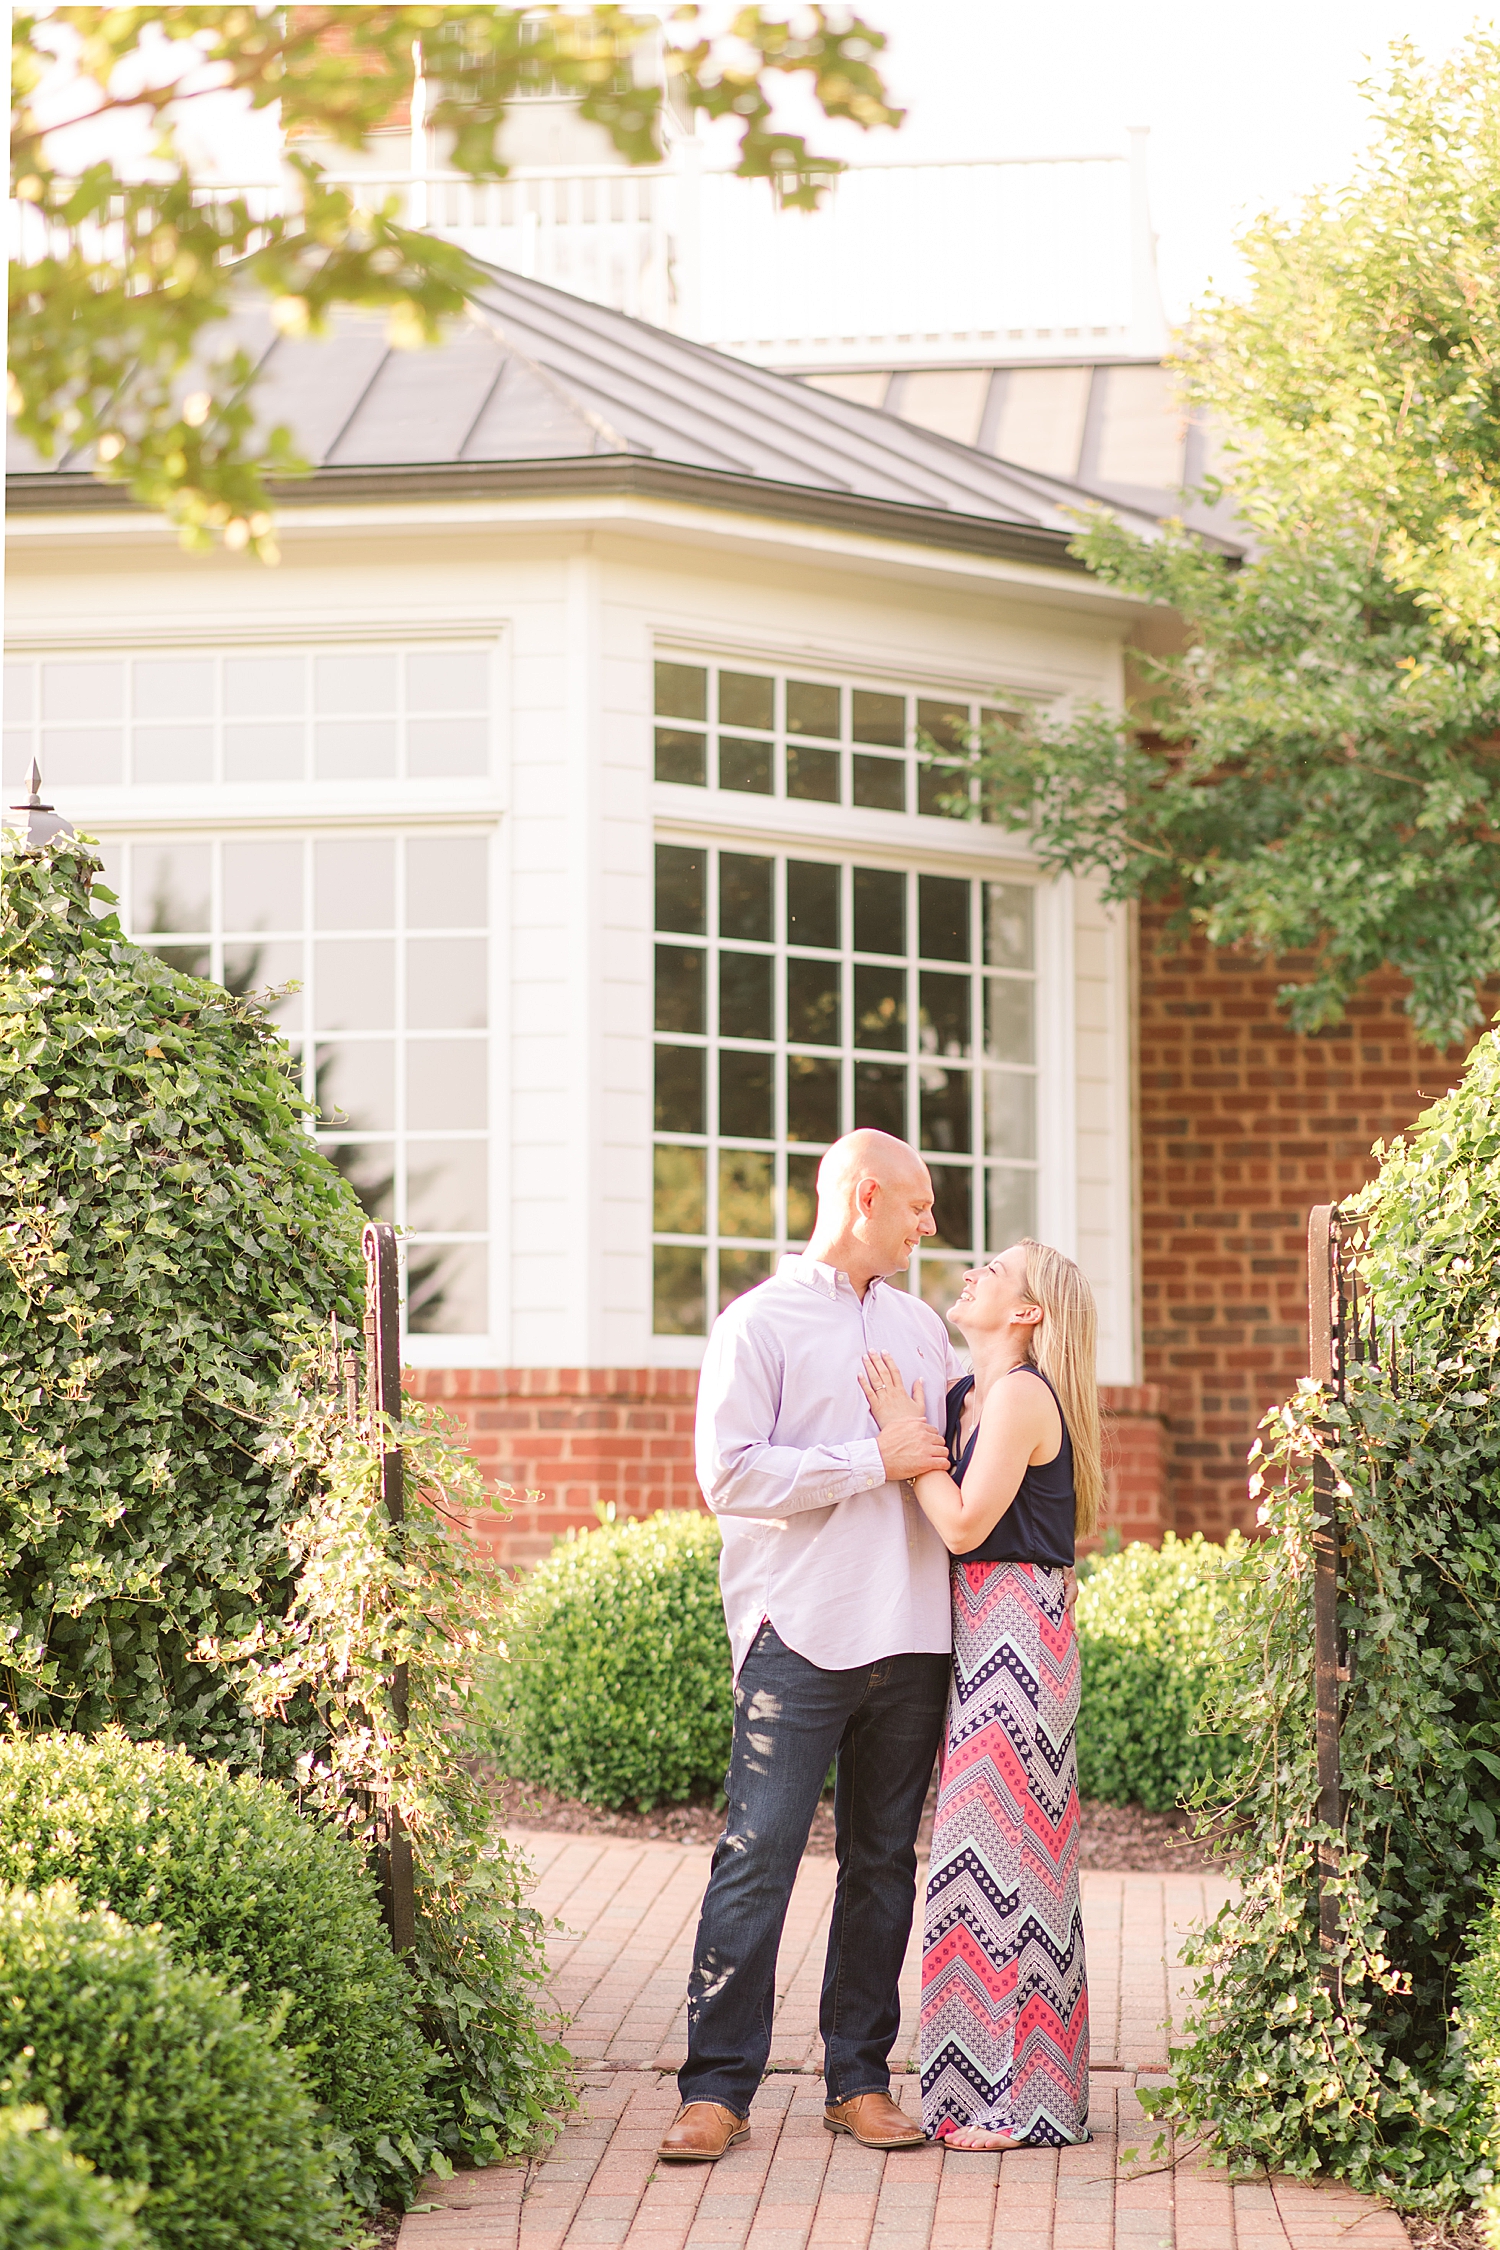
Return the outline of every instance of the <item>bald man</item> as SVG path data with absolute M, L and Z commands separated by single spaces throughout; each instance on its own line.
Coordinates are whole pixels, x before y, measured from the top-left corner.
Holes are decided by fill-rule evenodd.
M 658 2151 L 665 2161 L 714 2162 L 748 2134 L 750 2105 L 769 2056 L 777 1950 L 793 1883 L 829 1767 L 836 1760 L 835 1818 L 839 1867 L 821 2003 L 829 2128 L 882 2151 L 924 2145 L 922 2126 L 890 2098 L 888 2057 L 900 2024 L 898 1982 L 913 1917 L 917 1829 L 943 1726 L 951 1641 L 948 1553 L 903 1482 L 948 1462 L 942 1429 L 948 1385 L 961 1373 L 939 1315 L 886 1277 L 904 1275 L 917 1242 L 935 1232 L 928 1168 L 903 1141 L 862 1130 L 830 1147 L 819 1169 L 817 1226 L 807 1250 L 723 1312 L 708 1343 L 696 1411 L 698 1480 L 723 1529 L 721 1584 L 735 1670 L 735 1715 L 725 1828 L 715 1852 L 689 1979 L 689 2058 L 679 2076 L 680 2112 Z M 903 1420 L 878 1433 L 855 1378 L 868 1351 L 890 1352 L 910 1389 L 920 1377 L 930 1421 Z

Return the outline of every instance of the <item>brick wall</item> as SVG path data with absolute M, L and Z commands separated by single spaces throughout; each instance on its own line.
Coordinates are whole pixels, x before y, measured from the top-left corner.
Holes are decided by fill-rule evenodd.
M 510 1488 L 509 1513 L 480 1519 L 478 1526 L 503 1562 L 525 1565 L 545 1555 L 557 1533 L 572 1527 L 593 1528 L 599 1505 L 613 1502 L 621 1516 L 701 1504 L 691 1456 L 696 1373 L 677 1370 L 408 1370 L 405 1383 L 413 1396 L 445 1407 L 464 1428 L 468 1443 L 492 1486 Z M 1107 1521 L 1117 1523 L 1124 1539 L 1161 1537 L 1165 1430 L 1159 1394 L 1151 1387 L 1106 1390 Z
M 1139 1045 L 1144 1372 L 1165 1408 L 1165 1522 L 1216 1537 L 1254 1521 L 1246 1493 L 1245 1457 L 1260 1416 L 1307 1372 L 1305 1238 L 1310 1206 L 1347 1194 L 1372 1175 L 1371 1144 L 1406 1129 L 1431 1099 L 1456 1083 L 1464 1050 L 1441 1055 L 1416 1043 L 1401 1004 L 1405 986 L 1392 974 L 1369 980 L 1338 1030 L 1303 1038 L 1291 1032 L 1274 996 L 1298 964 L 1264 966 L 1195 941 L 1179 952 L 1164 948 L 1161 915 L 1142 915 Z

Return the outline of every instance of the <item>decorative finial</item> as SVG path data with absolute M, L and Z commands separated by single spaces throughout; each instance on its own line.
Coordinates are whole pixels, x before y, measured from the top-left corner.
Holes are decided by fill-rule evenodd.
M 41 773 L 38 761 L 33 757 L 29 776 L 29 793 L 24 801 L 14 804 L 10 809 L 28 813 L 26 839 L 27 849 L 36 849 L 60 836 L 71 837 L 76 833 L 71 823 L 57 815 L 53 807 L 41 797 Z

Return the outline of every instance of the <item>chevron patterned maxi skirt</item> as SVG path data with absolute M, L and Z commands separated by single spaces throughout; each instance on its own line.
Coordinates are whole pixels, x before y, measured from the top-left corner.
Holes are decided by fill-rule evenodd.
M 1080 1660 L 1061 1571 L 1026 1564 L 980 1563 L 953 1567 L 954 1669 L 926 1895 L 921 2014 L 923 2124 L 936 2137 L 967 2127 L 1012 2134 L 1017 2140 L 1056 2145 L 1088 2140 L 1088 2002 L 1079 1888 L 1079 1813 L 1075 1732 L 1080 1700 Z

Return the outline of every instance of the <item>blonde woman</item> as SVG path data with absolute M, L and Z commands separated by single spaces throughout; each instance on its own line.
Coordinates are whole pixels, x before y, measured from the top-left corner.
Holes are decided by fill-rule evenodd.
M 954 1664 L 926 1899 L 921 2012 L 922 2099 L 926 2131 L 960 2150 L 1064 2144 L 1088 2140 L 1088 2003 L 1078 1875 L 1079 1829 L 1075 1735 L 1080 1693 L 1079 1656 L 1063 1573 L 1073 1564 L 1075 1535 L 1096 1528 L 1102 1489 L 1092 1293 L 1078 1266 L 1055 1250 L 1027 1239 L 968 1275 L 949 1317 L 969 1345 L 975 1371 L 948 1391 L 949 1467 L 914 1479 L 915 1497 L 951 1552 Z M 871 1355 L 859 1378 L 878 1428 L 924 1411 L 920 1383 L 909 1396 L 892 1360 Z

